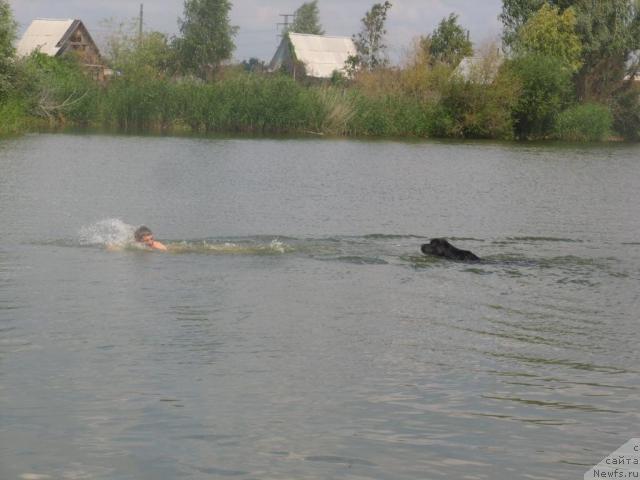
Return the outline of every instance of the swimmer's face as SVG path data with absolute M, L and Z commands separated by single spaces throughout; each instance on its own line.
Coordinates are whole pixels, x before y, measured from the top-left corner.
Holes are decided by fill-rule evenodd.
M 147 235 L 143 235 L 140 241 L 144 244 L 150 247 L 152 247 L 154 243 L 154 238 L 152 234 L 145 234 Z

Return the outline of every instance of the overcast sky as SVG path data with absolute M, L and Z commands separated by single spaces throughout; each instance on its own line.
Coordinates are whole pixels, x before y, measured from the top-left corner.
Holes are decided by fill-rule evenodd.
M 111 19 L 122 21 L 138 16 L 141 2 L 144 4 L 144 27 L 148 30 L 156 30 L 170 34 L 176 34 L 178 30 L 177 21 L 183 11 L 184 0 L 9 0 L 21 34 L 34 18 L 77 18 L 83 20 L 98 43 L 107 33 L 104 20 Z M 391 0 L 393 4 L 387 19 L 387 42 L 391 59 L 397 62 L 415 37 L 432 32 L 442 18 L 453 12 L 459 15 L 459 22 L 470 31 L 472 40 L 479 45 L 498 38 L 501 27 L 497 18 L 501 8 L 501 0 Z M 276 23 L 283 21 L 279 14 L 293 13 L 305 0 L 234 0 L 231 15 L 232 24 L 239 26 L 234 57 L 239 60 L 255 57 L 265 60 L 270 60 L 277 46 L 278 40 Z M 351 36 L 361 30 L 361 19 L 373 4 L 383 0 L 318 0 L 321 23 L 327 35 Z

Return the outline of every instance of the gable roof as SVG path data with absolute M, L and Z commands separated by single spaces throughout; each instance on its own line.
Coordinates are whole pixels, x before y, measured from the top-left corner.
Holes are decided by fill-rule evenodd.
M 70 32 L 77 26 L 76 22 L 81 23 L 79 20 L 67 19 L 36 19 L 31 23 L 18 43 L 16 48 L 18 56 L 25 56 L 30 54 L 39 48 L 40 52 L 55 57 L 63 46 L 65 40 Z
M 356 55 L 356 48 L 351 38 L 347 37 L 329 36 L 293 33 L 289 33 L 288 36 L 296 58 L 305 64 L 306 72 L 308 76 L 320 78 L 329 78 L 335 70 L 343 71 L 345 63 L 350 56 Z M 272 61 L 271 68 L 276 69 L 281 66 L 287 49 L 284 44 L 287 40 L 285 35 Z

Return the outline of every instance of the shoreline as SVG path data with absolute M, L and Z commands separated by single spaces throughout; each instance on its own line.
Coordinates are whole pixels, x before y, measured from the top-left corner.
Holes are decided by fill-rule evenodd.
M 611 135 L 606 139 L 598 141 L 570 141 L 553 138 L 517 139 L 441 137 L 421 137 L 409 134 L 398 136 L 370 135 L 341 135 L 322 132 L 300 131 L 269 133 L 250 131 L 243 132 L 226 130 L 204 132 L 200 131 L 194 131 L 186 125 L 178 125 L 170 128 L 132 129 L 128 130 L 95 126 L 82 126 L 66 125 L 52 126 L 44 125 L 37 119 L 26 119 L 25 123 L 31 124 L 32 127 L 4 132 L 0 128 L 0 142 L 4 140 L 19 138 L 26 135 L 38 134 L 99 135 L 133 137 L 228 139 L 283 140 L 324 140 L 365 141 L 373 142 L 382 141 L 418 143 L 427 142 L 454 143 L 458 144 L 473 143 L 491 143 L 515 145 L 532 145 L 536 144 L 549 145 L 603 146 L 608 145 L 640 145 L 640 141 L 627 140 L 618 135 Z

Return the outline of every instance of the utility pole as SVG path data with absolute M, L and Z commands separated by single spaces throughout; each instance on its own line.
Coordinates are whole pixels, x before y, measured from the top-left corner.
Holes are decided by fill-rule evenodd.
M 138 38 L 140 44 L 142 42 L 143 28 L 143 5 L 141 2 L 140 6 L 139 23 L 139 27 Z
M 281 14 L 278 16 L 284 17 L 284 21 L 279 23 L 277 23 L 277 27 L 282 26 L 283 26 L 283 30 L 282 30 L 284 33 L 279 34 L 278 37 L 282 37 L 287 31 L 290 24 L 289 19 L 290 18 L 295 18 L 295 14 Z
M 288 32 L 288 28 L 290 24 L 289 19 L 290 18 L 295 18 L 295 14 L 280 14 L 279 16 L 283 17 L 284 21 L 276 24 L 276 28 L 278 29 L 278 27 L 283 26 L 282 33 L 281 33 L 276 36 L 280 38 L 280 39 L 284 38 L 284 35 Z M 296 74 L 296 69 L 295 62 L 292 66 L 292 71 L 294 80 L 295 80 Z

